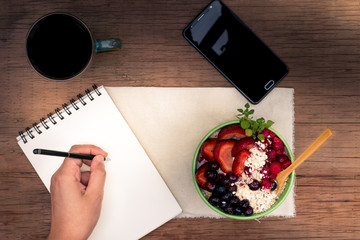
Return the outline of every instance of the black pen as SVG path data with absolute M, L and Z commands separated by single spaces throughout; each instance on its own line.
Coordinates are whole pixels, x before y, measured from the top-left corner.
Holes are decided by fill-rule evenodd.
M 89 160 L 93 160 L 93 158 L 97 155 L 85 154 L 73 153 L 57 151 L 52 150 L 40 149 L 34 149 L 33 152 L 35 154 L 48 155 L 52 156 L 65 157 L 81 159 Z M 105 157 L 104 160 L 106 160 Z

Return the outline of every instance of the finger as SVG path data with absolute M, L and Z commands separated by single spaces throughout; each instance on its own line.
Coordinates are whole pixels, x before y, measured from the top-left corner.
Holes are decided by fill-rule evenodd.
M 83 189 L 85 186 L 81 184 L 80 180 L 81 178 L 80 168 L 72 161 L 64 161 L 60 167 L 53 175 L 51 179 L 51 192 L 53 192 L 55 187 L 55 189 L 68 189 L 66 190 L 73 193 L 80 192 L 81 191 L 77 191 Z
M 94 145 L 73 145 L 70 150 L 70 152 L 86 154 L 97 155 L 101 155 L 105 157 L 108 155 L 107 152 L 106 152 L 99 147 L 98 147 Z
M 94 195 L 93 194 L 102 196 L 104 191 L 104 187 L 106 175 L 105 167 L 104 162 L 104 157 L 100 155 L 97 155 L 92 162 L 90 168 L 90 175 L 87 188 L 86 193 L 90 195 Z
M 81 175 L 81 180 L 80 180 L 83 185 L 87 186 L 89 181 L 90 176 L 90 172 L 88 171 L 84 171 L 86 172 L 82 172 Z
M 101 155 L 105 157 L 109 154 L 100 148 L 94 145 L 73 145 L 70 150 L 70 152 L 77 153 L 87 154 L 96 155 Z M 83 160 L 75 159 L 77 160 L 73 160 L 80 168 L 82 165 L 82 163 L 84 163 L 89 166 L 91 165 L 91 161 L 89 160 Z
M 65 177 L 71 179 L 75 179 L 75 180 L 80 182 L 80 168 L 82 164 L 81 161 L 82 160 L 70 158 L 65 158 L 63 162 L 58 170 L 59 173 Z
M 92 160 L 84 160 L 83 158 L 82 162 L 88 166 L 91 166 Z

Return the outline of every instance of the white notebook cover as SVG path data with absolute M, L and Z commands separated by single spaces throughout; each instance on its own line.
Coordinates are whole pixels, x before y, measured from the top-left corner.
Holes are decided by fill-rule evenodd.
M 31 139 L 26 131 L 23 136 L 27 140 L 26 144 L 21 137 L 17 137 L 18 143 L 36 171 L 48 190 L 50 190 L 50 181 L 53 174 L 63 162 L 63 158 L 33 154 L 33 149 L 38 148 L 67 151 L 75 144 L 94 144 L 105 150 L 111 160 L 105 163 L 107 172 L 102 210 L 99 221 L 89 239 L 138 239 L 150 232 L 181 213 L 181 208 L 135 136 L 114 104 L 104 87 L 102 86 L 97 89 L 101 93 L 99 97 L 95 91 L 89 93 L 94 98 L 92 102 L 86 94 L 82 99 L 86 102 L 86 106 L 78 101 L 74 103 L 80 108 L 76 111 L 70 103 L 67 107 L 72 114 L 68 115 L 63 109 L 59 110 L 63 120 L 56 114 L 52 114 L 56 122 L 55 126 L 49 119 L 44 120 L 50 129 L 46 129 L 41 123 L 37 125 L 41 135 L 33 128 L 29 129 L 30 133 L 35 137 Z

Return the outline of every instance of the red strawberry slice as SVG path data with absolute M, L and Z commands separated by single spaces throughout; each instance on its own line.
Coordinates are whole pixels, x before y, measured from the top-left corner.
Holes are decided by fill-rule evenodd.
M 201 153 L 203 157 L 210 161 L 215 161 L 214 155 L 214 151 L 216 144 L 218 141 L 215 139 L 209 139 L 205 141 L 201 147 Z
M 242 127 L 238 124 L 232 124 L 227 126 L 226 126 L 221 129 L 218 135 L 218 140 L 233 139 L 238 140 L 244 137 L 246 137 L 245 130 L 241 128 Z
M 225 140 L 217 143 L 215 148 L 214 150 L 214 154 L 215 160 L 219 162 L 221 170 L 226 173 L 230 173 L 232 170 L 233 158 L 231 154 L 233 148 L 236 142 L 235 140 Z
M 236 156 L 239 152 L 245 149 L 249 150 L 255 146 L 255 140 L 252 140 L 254 139 L 250 137 L 246 137 L 244 138 L 243 138 L 238 141 L 237 141 L 232 150 L 232 156 Z
M 236 156 L 233 163 L 232 168 L 233 173 L 238 176 L 241 177 L 243 170 L 244 170 L 245 162 L 251 155 L 251 153 L 247 150 L 241 150 Z
M 201 188 L 205 189 L 206 187 L 207 182 L 208 182 L 205 176 L 205 173 L 208 169 L 208 164 L 206 163 L 202 165 L 201 165 L 197 171 L 196 172 L 195 177 L 198 184 Z

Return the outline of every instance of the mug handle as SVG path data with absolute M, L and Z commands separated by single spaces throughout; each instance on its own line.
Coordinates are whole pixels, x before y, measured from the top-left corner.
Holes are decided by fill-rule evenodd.
M 111 51 L 120 50 L 121 48 L 121 40 L 117 38 L 113 38 L 111 39 L 98 39 L 94 40 L 95 44 L 95 52 L 98 53 Z

